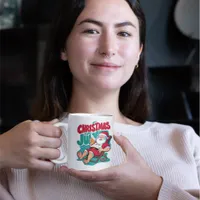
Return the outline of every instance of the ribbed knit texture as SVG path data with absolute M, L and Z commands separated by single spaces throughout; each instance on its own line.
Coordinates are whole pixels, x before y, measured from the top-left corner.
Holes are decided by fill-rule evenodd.
M 115 126 L 115 130 L 128 138 L 147 163 L 156 174 L 163 177 L 163 183 L 159 195 L 158 200 L 188 200 L 199 199 L 200 187 L 200 139 L 191 127 L 175 124 L 165 124 L 153 122 L 147 122 L 141 126 L 135 126 L 116 123 Z M 104 200 L 109 199 L 91 184 L 83 182 L 74 178 L 65 173 L 59 172 L 56 167 L 53 172 L 33 171 L 25 169 L 21 170 L 17 169 L 4 169 L 0 170 L 0 200 L 83 200 Z M 113 165 L 117 165 L 123 162 L 125 155 L 119 146 L 115 142 L 112 148 L 115 156 L 112 162 Z M 67 122 L 67 119 L 62 120 Z

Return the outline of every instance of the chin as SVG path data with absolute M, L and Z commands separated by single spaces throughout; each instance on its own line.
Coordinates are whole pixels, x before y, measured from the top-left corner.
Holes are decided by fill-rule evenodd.
M 100 80 L 97 79 L 92 81 L 93 83 L 91 84 L 95 85 L 96 88 L 107 90 L 116 90 L 122 88 L 120 87 L 124 84 L 124 80 L 123 83 L 121 80 L 117 79 L 107 79 L 107 81 L 105 77 L 104 79 L 100 79 Z
M 97 83 L 93 85 L 97 86 L 95 87 L 101 90 L 108 90 L 106 91 L 112 90 L 116 90 L 120 89 L 121 85 L 117 84 L 113 84 L 107 83 L 103 82 L 105 83 Z

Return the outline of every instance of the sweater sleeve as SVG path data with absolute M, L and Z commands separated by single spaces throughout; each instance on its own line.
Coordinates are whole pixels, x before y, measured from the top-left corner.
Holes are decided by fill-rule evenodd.
M 167 181 L 165 180 L 163 180 L 163 184 L 162 185 L 159 193 L 158 200 L 199 200 L 200 195 L 200 191 L 198 189 L 190 190 L 186 190 L 188 191 L 183 190 L 178 187 L 173 185 Z
M 6 172 L 4 169 L 0 169 L 0 200 L 14 200 L 14 199 L 10 193 L 9 194 L 9 189 L 8 184 Z
M 163 182 L 159 193 L 158 200 L 199 200 L 200 198 L 200 186 L 197 190 L 197 188 L 195 188 L 192 190 L 184 190 L 172 184 L 166 180 L 163 180 Z M 198 180 L 199 180 L 199 186 L 200 184 L 200 138 L 194 131 L 191 127 L 188 127 L 187 131 L 186 131 L 193 156 L 196 164 Z

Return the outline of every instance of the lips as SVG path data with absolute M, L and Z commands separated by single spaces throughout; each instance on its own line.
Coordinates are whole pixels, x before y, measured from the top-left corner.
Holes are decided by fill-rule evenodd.
M 112 63 L 96 63 L 91 65 L 94 65 L 92 66 L 103 68 L 107 68 L 116 69 L 120 67 L 119 65 Z

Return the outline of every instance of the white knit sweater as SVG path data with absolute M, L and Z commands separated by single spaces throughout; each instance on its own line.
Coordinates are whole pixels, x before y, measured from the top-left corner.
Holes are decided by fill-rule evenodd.
M 158 200 L 188 200 L 199 199 L 200 187 L 200 139 L 191 127 L 177 124 L 165 124 L 153 122 L 147 122 L 140 126 L 135 126 L 116 123 L 115 126 L 115 130 L 127 137 L 142 156 L 155 173 L 163 177 L 163 183 L 159 193 L 159 197 Z M 89 184 L 78 180 L 65 173 L 55 170 L 51 172 L 33 171 L 25 169 L 21 170 L 17 169 L 1 169 L 0 176 L 0 200 L 84 200 L 104 200 L 108 199 L 105 195 Z M 113 165 L 117 165 L 121 163 L 125 156 L 120 147 L 114 142 L 113 149 L 116 156 Z

